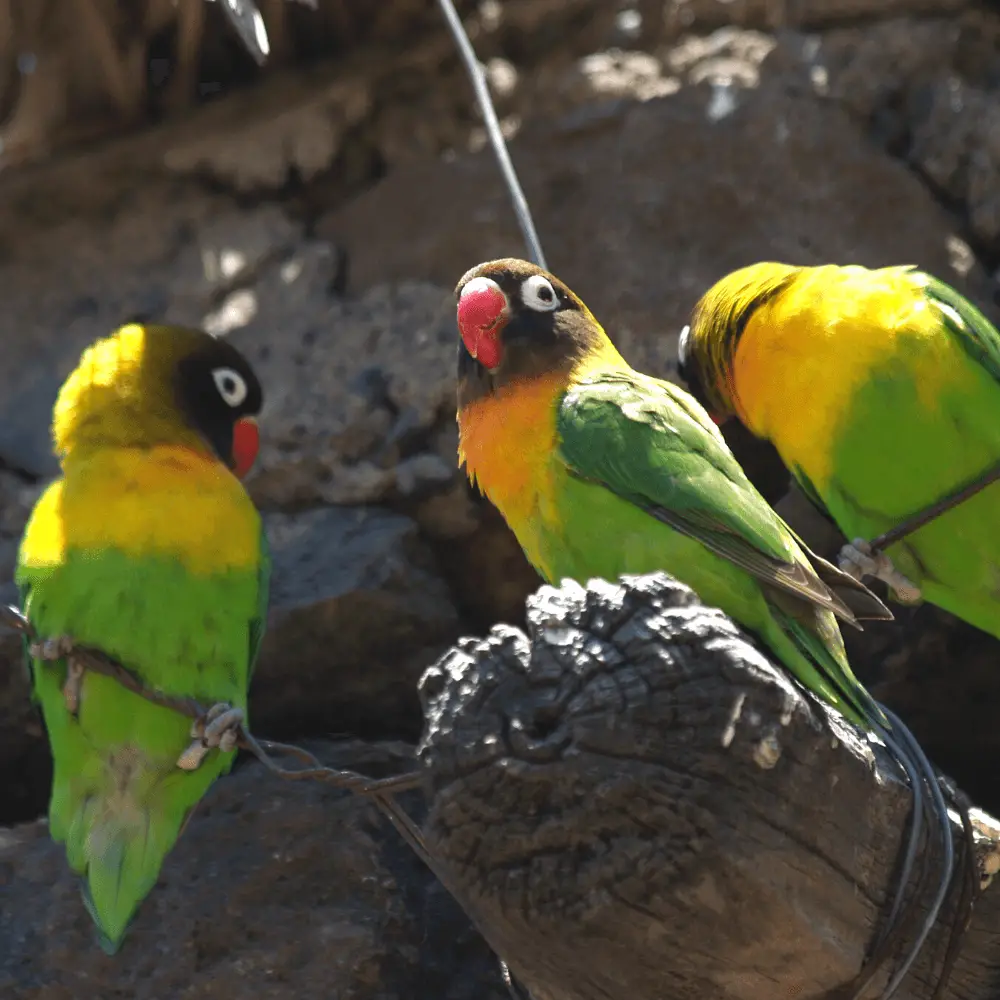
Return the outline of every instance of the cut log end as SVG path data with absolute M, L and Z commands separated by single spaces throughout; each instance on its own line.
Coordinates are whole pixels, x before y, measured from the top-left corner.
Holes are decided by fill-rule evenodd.
M 541 588 L 528 602 L 528 634 L 500 625 L 484 640 L 464 640 L 426 673 L 421 685 L 427 723 L 421 751 L 431 800 L 424 834 L 469 913 L 510 969 L 541 1000 L 677 998 L 681 1000 L 766 1000 L 831 996 L 858 973 L 890 892 L 910 808 L 910 788 L 885 749 L 804 693 L 720 612 L 701 606 L 690 590 L 663 574 L 648 576 Z M 992 996 L 1000 957 L 1000 907 L 995 890 L 982 895 L 944 998 Z M 946 950 L 950 924 L 943 920 L 898 994 L 899 999 L 930 997 Z M 872 997 L 887 980 L 889 968 L 868 987 Z

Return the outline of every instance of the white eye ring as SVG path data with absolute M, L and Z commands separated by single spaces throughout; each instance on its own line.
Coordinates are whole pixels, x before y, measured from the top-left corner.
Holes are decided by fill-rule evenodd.
M 245 380 L 238 372 L 228 367 L 221 367 L 213 370 L 212 375 L 216 388 L 227 405 L 233 408 L 240 406 L 247 398 L 248 390 Z
M 685 325 L 680 334 L 677 347 L 679 363 L 683 366 L 687 365 L 690 334 L 690 325 Z
M 523 304 L 534 311 L 545 312 L 553 311 L 560 306 L 560 299 L 549 280 L 539 273 L 526 279 L 521 285 L 520 294 Z

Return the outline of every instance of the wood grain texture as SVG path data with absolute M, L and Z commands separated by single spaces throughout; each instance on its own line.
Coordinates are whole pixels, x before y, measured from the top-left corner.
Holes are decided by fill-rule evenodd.
M 537 1000 L 768 1000 L 831 997 L 857 974 L 879 921 L 909 811 L 910 788 L 885 751 L 802 693 L 719 612 L 701 607 L 690 590 L 661 575 L 542 589 L 528 603 L 528 633 L 497 625 L 485 640 L 465 639 L 425 674 L 421 685 L 427 723 L 421 753 L 431 804 L 424 831 L 460 900 L 485 936 Z M 944 1000 L 994 997 L 1000 985 L 1000 892 L 988 889 L 979 898 Z M 931 997 L 951 926 L 942 920 L 896 996 L 901 1000 Z M 885 969 L 868 988 L 873 997 L 889 978 Z M 996 843 L 983 840 L 982 857 L 996 851 Z

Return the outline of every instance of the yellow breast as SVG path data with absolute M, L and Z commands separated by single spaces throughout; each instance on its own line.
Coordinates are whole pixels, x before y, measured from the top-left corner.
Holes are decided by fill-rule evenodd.
M 458 413 L 459 435 L 459 462 L 465 464 L 469 476 L 500 511 L 517 537 L 529 560 L 543 575 L 548 576 L 543 549 L 544 532 L 559 529 L 554 507 L 556 460 L 556 403 L 566 384 L 565 374 L 512 383 L 489 396 L 467 405 Z
M 873 370 L 902 351 L 919 350 L 925 358 L 925 376 L 918 381 L 923 404 L 936 407 L 940 388 L 954 375 L 955 353 L 949 338 L 942 337 L 939 317 L 903 268 L 870 269 L 830 266 L 805 270 L 787 290 L 755 310 L 740 338 L 733 363 L 734 403 L 741 420 L 756 434 L 772 441 L 786 463 L 800 466 L 821 490 L 831 475 L 833 445 L 858 388 L 870 379 Z
M 150 449 L 104 448 L 66 464 L 64 478 L 52 484 L 38 501 L 27 526 L 21 546 L 21 564 L 38 567 L 63 563 L 68 547 L 84 550 L 114 547 L 139 557 L 150 554 L 178 557 L 193 574 L 210 575 L 228 569 L 254 566 L 259 558 L 260 517 L 238 479 L 218 462 L 184 447 L 162 446 Z

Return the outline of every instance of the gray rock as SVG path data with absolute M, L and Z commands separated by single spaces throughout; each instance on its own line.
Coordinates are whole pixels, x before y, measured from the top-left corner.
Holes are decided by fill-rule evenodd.
M 162 869 L 160 880 L 143 904 L 121 951 L 112 959 L 101 952 L 61 846 L 51 843 L 43 821 L 0 831 L 0 994 L 11 1000 L 104 1000 L 115 995 L 142 1000 L 327 1000 L 331 997 L 379 1000 L 502 1000 L 505 994 L 493 956 L 456 905 L 370 804 L 315 782 L 283 782 L 250 761 L 209 791 Z M 403 770 L 411 752 L 402 745 L 329 744 L 313 748 L 325 762 L 378 776 Z M 404 805 L 416 816 L 421 800 L 411 793 Z
M 699 295 L 725 272 L 764 258 L 807 264 L 835 262 L 877 265 L 911 261 L 969 290 L 945 246 L 954 225 L 910 170 L 859 138 L 857 127 L 841 109 L 815 96 L 807 64 L 792 46 L 779 45 L 758 65 L 761 47 L 729 40 L 725 58 L 744 60 L 746 74 L 706 69 L 707 83 L 680 86 L 676 94 L 639 101 L 616 98 L 596 107 L 535 127 L 527 123 L 511 146 L 551 268 L 579 292 L 633 364 L 655 375 L 671 373 L 677 335 Z M 489 258 L 526 253 L 492 154 L 485 151 L 446 162 L 400 167 L 377 186 L 322 220 L 317 229 L 350 254 L 352 287 L 360 291 L 382 282 L 417 277 L 450 287 L 467 268 Z M 760 84 L 752 90 L 740 83 L 757 75 Z M 636 88 L 649 85 L 649 77 L 635 74 Z
M 336 268 L 334 249 L 325 243 L 306 243 L 281 262 L 268 267 L 253 287 L 231 294 L 207 320 L 208 328 L 225 333 L 252 361 L 265 386 L 266 398 L 260 460 L 248 485 L 254 498 L 267 509 L 322 503 L 354 504 L 413 498 L 447 489 L 457 478 L 453 440 L 442 447 L 434 436 L 442 425 L 455 419 L 454 370 L 457 335 L 452 297 L 447 289 L 415 281 L 374 288 L 359 298 L 340 299 L 329 292 Z
M 51 762 L 41 717 L 30 700 L 30 680 L 23 658 L 23 647 L 19 636 L 0 628 L 0 775 L 0 824 L 37 816 L 47 808 L 51 778 Z
M 929 182 L 963 212 L 973 241 L 993 255 L 1000 246 L 1000 59 L 996 55 L 1000 29 L 1000 16 L 988 10 L 970 10 L 959 18 L 922 20 L 899 18 L 867 27 L 831 32 L 818 48 L 817 65 L 829 81 L 829 93 L 863 121 L 874 138 L 893 152 L 906 157 Z
M 262 109 L 260 93 L 245 93 L 216 109 L 213 122 L 204 113 L 190 136 L 179 136 L 163 153 L 163 164 L 170 172 L 185 176 L 210 176 L 216 182 L 243 193 L 280 189 L 293 173 L 307 182 L 328 168 L 342 151 L 346 136 L 370 115 L 373 98 L 368 80 L 344 80 L 339 74 L 323 82 L 314 79 L 287 79 L 265 95 L 271 107 Z
M 445 584 L 437 575 L 434 559 L 411 519 L 376 508 L 328 508 L 297 515 L 272 515 L 266 520 L 275 558 L 269 626 L 253 683 L 250 710 L 254 731 L 276 736 L 345 731 L 375 735 L 419 733 L 420 713 L 415 684 L 422 670 L 458 634 L 459 620 Z
M 675 0 L 667 5 L 666 24 L 674 30 L 705 31 L 735 23 L 742 27 L 779 29 L 786 28 L 817 30 L 853 22 L 877 21 L 895 17 L 944 15 L 957 13 L 973 5 L 974 0 L 803 0 L 743 0 L 735 10 L 733 0 Z
M 36 815 L 47 801 L 51 767 L 41 721 L 30 701 L 30 684 L 22 657 L 21 637 L 0 627 L 0 776 L 0 824 L 19 818 Z M 0 604 L 18 606 L 19 600 L 13 577 L 21 531 L 39 488 L 26 485 L 14 474 L 0 470 Z

